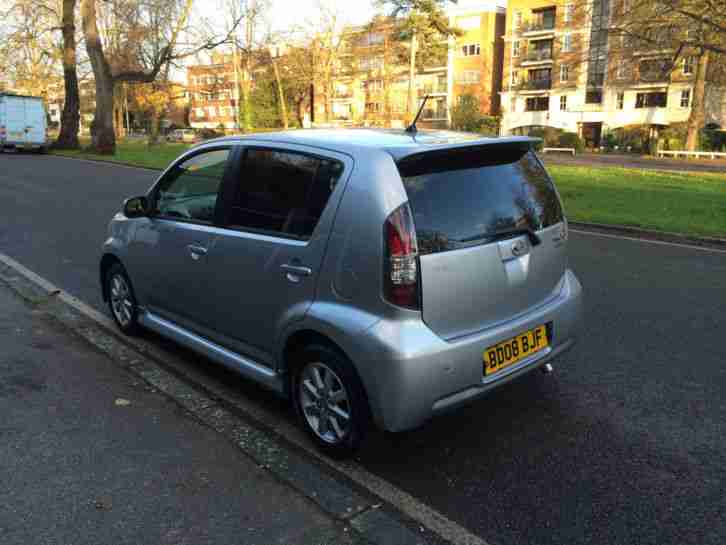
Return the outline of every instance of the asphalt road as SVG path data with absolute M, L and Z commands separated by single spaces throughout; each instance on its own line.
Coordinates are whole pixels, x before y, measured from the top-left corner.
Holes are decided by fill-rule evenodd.
M 719 545 L 726 541 L 726 349 L 721 341 L 726 321 L 726 254 L 572 233 L 569 260 L 586 288 L 586 335 L 582 343 L 557 363 L 554 376 L 531 375 L 460 411 L 437 419 L 416 431 L 398 435 L 374 434 L 358 462 L 496 545 L 600 544 Z M 41 156 L 0 154 L 0 250 L 95 307 L 103 307 L 98 293 L 97 262 L 107 223 L 125 196 L 143 193 L 156 177 L 154 172 Z M 270 403 L 266 394 L 260 394 L 260 403 Z M 245 388 L 245 395 L 255 395 L 255 388 Z

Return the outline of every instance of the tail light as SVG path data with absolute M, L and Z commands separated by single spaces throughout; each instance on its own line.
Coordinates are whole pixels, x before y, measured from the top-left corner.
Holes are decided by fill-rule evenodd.
M 418 252 L 416 234 L 411 211 L 409 205 L 405 203 L 390 214 L 384 225 L 385 260 L 384 271 L 384 298 L 389 302 L 395 305 L 416 310 L 420 309 L 418 262 Z

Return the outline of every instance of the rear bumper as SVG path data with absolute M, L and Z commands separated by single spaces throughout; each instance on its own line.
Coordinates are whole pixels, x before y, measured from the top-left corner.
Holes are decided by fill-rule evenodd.
M 39 143 L 41 142 L 35 142 L 33 143 L 17 141 L 5 140 L 0 140 L 0 147 L 8 148 L 21 149 L 39 149 L 44 148 L 48 145 L 47 142 Z
M 532 371 L 564 353 L 573 346 L 582 328 L 582 288 L 573 271 L 567 270 L 560 293 L 546 304 L 517 319 L 469 336 L 448 342 L 437 336 L 420 319 L 401 322 L 380 321 L 368 330 L 365 345 L 372 348 L 362 373 L 377 425 L 389 431 L 401 431 L 417 427 L 433 416 L 459 407 L 522 375 Z M 483 377 L 483 353 L 486 348 L 544 323 L 553 323 L 551 347 L 489 377 Z

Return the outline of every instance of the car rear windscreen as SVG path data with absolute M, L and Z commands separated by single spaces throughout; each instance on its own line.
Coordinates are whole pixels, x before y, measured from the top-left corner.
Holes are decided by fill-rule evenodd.
M 489 243 L 516 232 L 535 231 L 559 223 L 563 218 L 562 207 L 552 182 L 541 163 L 526 144 L 500 144 L 458 149 L 451 149 L 414 155 L 400 160 L 398 166 L 412 209 L 420 254 L 433 253 Z

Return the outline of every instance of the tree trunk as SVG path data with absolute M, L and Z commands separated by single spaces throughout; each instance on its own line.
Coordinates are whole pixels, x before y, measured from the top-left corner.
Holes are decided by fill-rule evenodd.
M 410 49 L 409 80 L 408 91 L 407 112 L 408 122 L 411 122 L 416 114 L 417 106 L 415 94 L 416 57 L 417 49 L 417 37 L 415 33 L 411 36 Z
M 696 70 L 690 116 L 688 120 L 687 131 L 686 149 L 689 151 L 696 151 L 699 143 L 699 133 L 705 122 L 705 100 L 706 82 L 709 60 L 709 51 L 707 50 L 700 55 Z
M 96 86 L 96 103 L 94 119 L 91 126 L 92 146 L 98 154 L 114 154 L 116 144 L 113 119 L 114 95 L 114 82 L 110 67 L 105 57 L 101 40 L 98 32 L 95 0 L 81 0 L 81 13 L 87 52 L 93 70 Z
M 64 106 L 61 121 L 60 133 L 54 147 L 62 149 L 78 149 L 80 146 L 78 137 L 80 117 L 80 102 L 77 71 L 76 44 L 75 35 L 75 24 L 74 20 L 76 0 L 63 0 L 62 11 L 63 59 L 65 94 Z
M 288 129 L 289 127 L 286 104 L 285 99 L 284 92 L 281 80 L 279 73 L 279 69 L 277 63 L 273 57 L 272 62 L 278 93 L 278 97 L 280 104 L 280 111 L 284 129 Z

